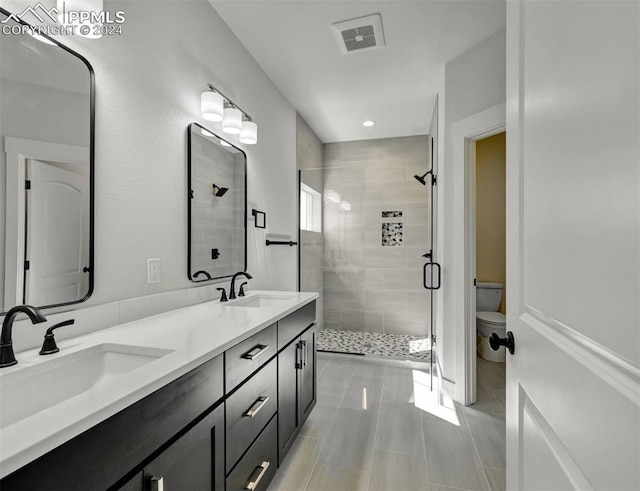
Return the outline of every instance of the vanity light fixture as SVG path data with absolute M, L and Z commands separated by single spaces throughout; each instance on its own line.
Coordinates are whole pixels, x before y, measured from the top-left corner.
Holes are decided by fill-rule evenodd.
M 220 145 L 226 147 L 231 147 L 232 145 L 226 141 L 222 139 L 220 139 Z
M 371 127 L 375 125 L 375 122 L 371 120 L 367 120 L 362 123 L 362 125 L 365 127 Z
M 257 144 L 257 125 L 247 113 L 240 108 L 232 101 L 212 85 L 208 84 L 209 90 L 201 94 L 201 114 L 204 119 L 216 122 L 222 122 L 222 130 L 227 133 L 232 134 L 239 135 L 239 142 L 246 144 Z M 226 147 L 225 142 L 220 142 Z
M 213 91 L 208 91 L 201 94 L 201 113 L 203 118 L 209 121 L 216 122 L 222 121 L 223 117 L 224 98 L 218 93 Z
M 250 120 L 244 120 L 242 124 L 242 130 L 239 136 L 239 142 L 247 144 L 257 144 L 257 124 Z
M 222 130 L 227 133 L 232 134 L 240 134 L 242 130 L 242 112 L 238 109 L 231 105 L 227 103 L 224 110 L 224 117 L 222 121 Z
M 201 128 L 201 134 L 206 137 L 214 137 L 215 135 L 209 131 L 203 128 Z

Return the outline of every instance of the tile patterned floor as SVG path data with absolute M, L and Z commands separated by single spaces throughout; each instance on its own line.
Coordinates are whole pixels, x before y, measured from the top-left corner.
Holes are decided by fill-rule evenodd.
M 504 365 L 478 360 L 478 404 L 465 408 L 449 401 L 441 401 L 436 394 L 428 390 L 429 374 L 422 371 L 367 362 L 357 357 L 332 358 L 318 353 L 318 403 L 270 487 L 270 491 L 381 491 L 428 490 L 432 491 L 475 490 L 505 490 Z
M 343 330 L 324 329 L 318 332 L 317 341 L 317 351 L 324 351 L 344 353 L 351 353 L 375 356 L 389 357 L 400 360 L 415 360 L 423 362 L 429 362 L 431 357 L 431 350 L 429 340 L 423 336 Z

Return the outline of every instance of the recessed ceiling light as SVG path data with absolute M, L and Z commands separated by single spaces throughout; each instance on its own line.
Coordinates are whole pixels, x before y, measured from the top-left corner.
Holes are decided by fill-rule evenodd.
M 362 123 L 363 126 L 367 127 L 371 127 L 375 125 L 375 122 L 371 120 L 367 120 Z

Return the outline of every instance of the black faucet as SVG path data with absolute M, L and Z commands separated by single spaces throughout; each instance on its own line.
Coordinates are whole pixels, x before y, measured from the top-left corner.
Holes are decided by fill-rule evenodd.
M 58 328 L 61 327 L 72 325 L 75 323 L 75 319 L 69 319 L 71 320 L 64 321 L 54 325 L 47 329 L 44 338 L 43 344 L 39 354 L 44 355 L 53 354 L 59 352 L 59 348 L 58 348 L 55 340 L 53 331 Z
M 217 291 L 221 291 L 222 293 L 221 292 L 220 302 L 227 302 L 228 300 L 224 287 L 219 287 L 221 288 L 216 288 Z
M 245 272 L 239 272 L 235 274 L 234 274 L 232 278 L 231 283 L 229 296 L 229 300 L 236 299 L 235 286 L 235 282 L 237 277 L 239 276 L 243 276 L 247 278 L 248 279 L 252 279 L 251 275 Z
M 240 286 L 240 287 L 238 295 L 240 297 L 244 297 L 245 295 L 244 286 L 248 284 L 247 282 L 243 282 Z
M 17 315 L 21 313 L 26 313 L 34 324 L 45 322 L 46 318 L 37 308 L 27 305 L 22 305 L 11 308 L 6 314 L 2 327 L 0 338 L 0 368 L 11 366 L 17 364 L 12 345 L 12 331 L 13 323 Z

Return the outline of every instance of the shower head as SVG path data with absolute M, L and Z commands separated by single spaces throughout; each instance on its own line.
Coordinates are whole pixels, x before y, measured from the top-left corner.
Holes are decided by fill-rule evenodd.
M 426 183 L 423 176 L 414 175 L 414 178 L 419 181 L 422 185 L 426 185 Z
M 417 175 L 414 175 L 414 178 L 423 185 L 425 185 L 427 184 L 425 179 L 427 175 L 431 174 L 432 176 L 432 184 L 435 183 L 435 178 L 433 174 L 433 170 L 430 170 L 425 173 L 425 174 L 421 176 Z
M 220 187 L 215 184 L 213 184 L 213 194 L 217 197 L 222 197 L 228 190 L 228 188 L 222 187 Z

